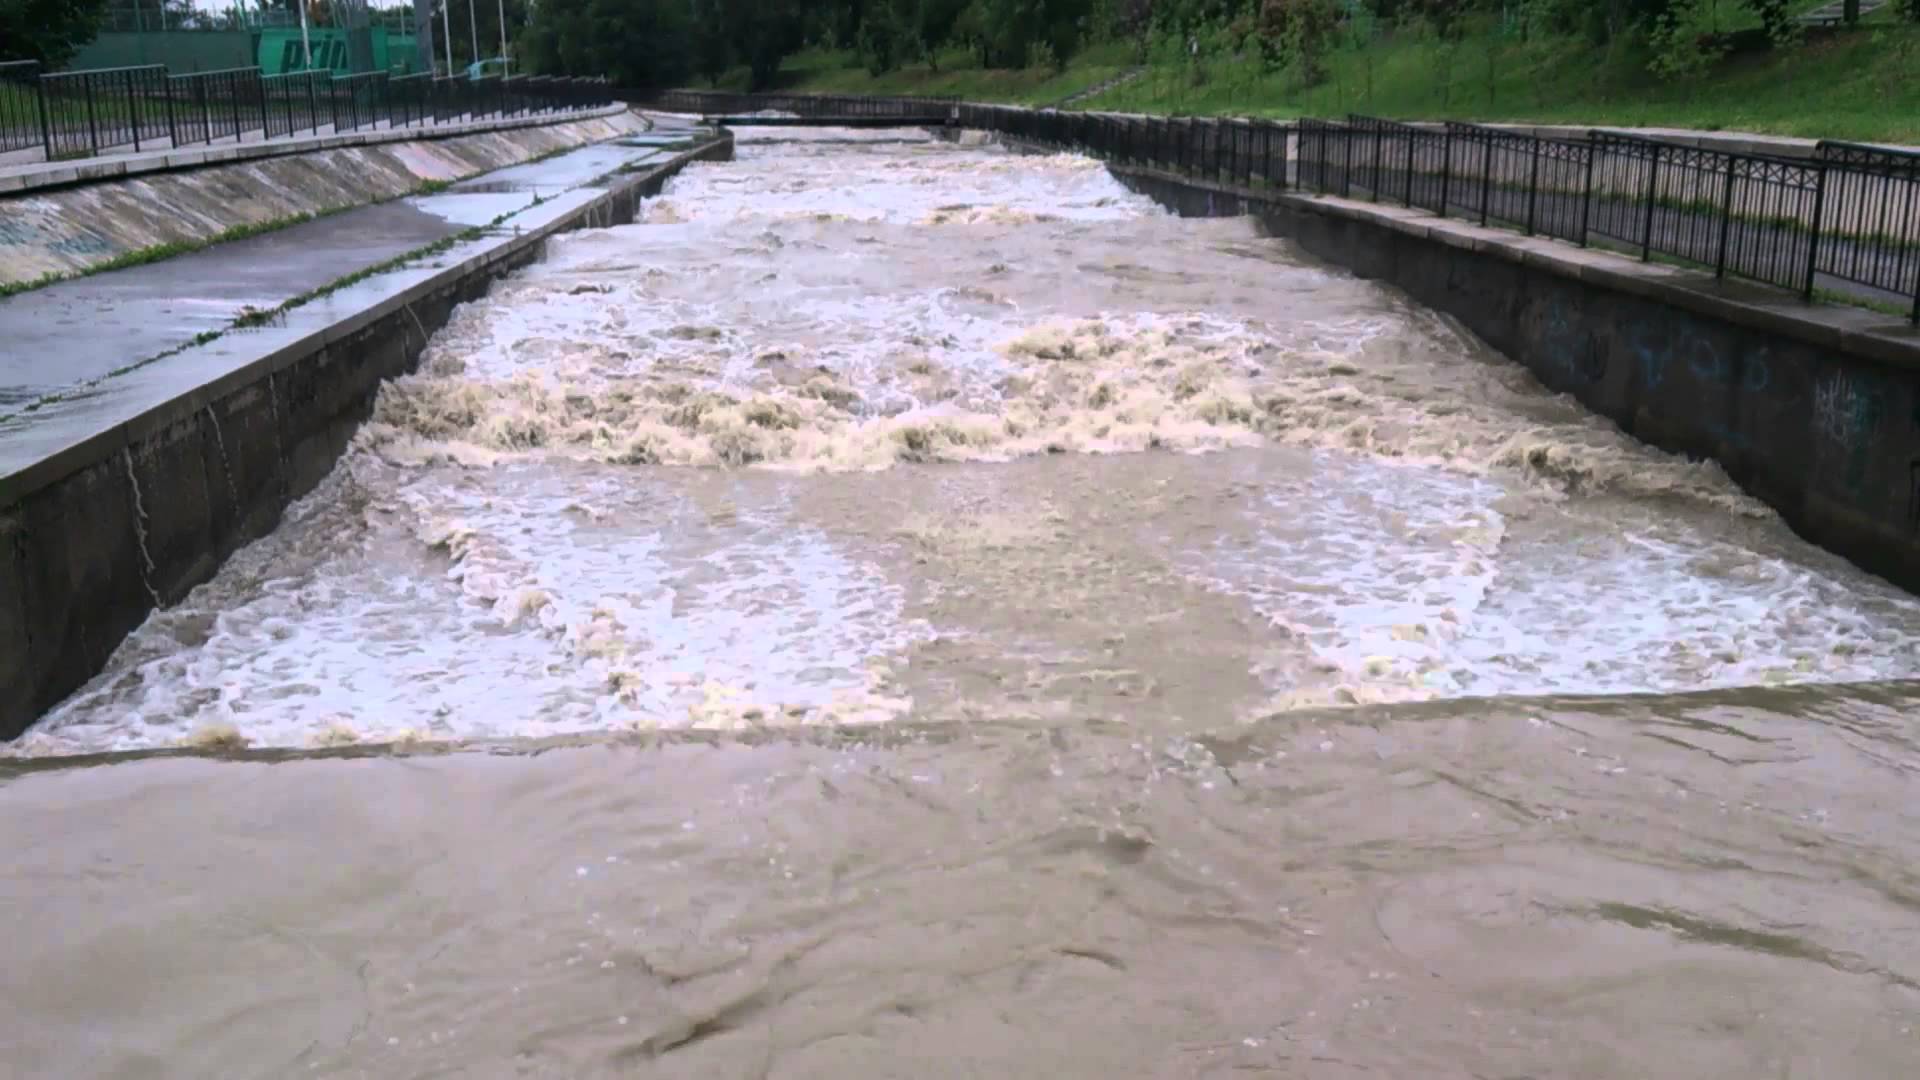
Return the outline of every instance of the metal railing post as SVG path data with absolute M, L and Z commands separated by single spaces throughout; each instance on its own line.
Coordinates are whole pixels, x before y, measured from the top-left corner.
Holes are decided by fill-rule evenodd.
M 1596 145 L 1590 140 L 1585 144 L 1586 158 L 1583 186 L 1579 244 L 1584 247 L 1589 241 L 1595 166 L 1598 154 Z
M 1406 181 L 1403 187 L 1404 195 L 1402 204 L 1410 208 L 1414 206 L 1414 179 L 1416 171 L 1417 153 L 1417 131 L 1410 127 L 1403 132 L 1406 148 Z
M 1443 131 L 1443 158 L 1441 175 L 1439 204 L 1439 216 L 1446 218 L 1451 196 L 1451 164 L 1454 130 L 1447 126 Z
M 269 112 L 270 106 L 266 90 L 266 84 L 260 71 L 256 68 L 252 76 L 251 83 L 257 99 L 262 126 L 261 127 L 263 142 L 270 136 Z M 236 131 L 236 142 L 239 142 L 239 135 Z
M 1811 301 L 1814 292 L 1828 175 L 1828 165 L 1820 161 L 1817 166 L 1814 211 L 1811 225 L 1805 283 L 1802 291 L 1804 299 Z M 1920 300 L 1916 300 L 1917 306 L 1920 306 Z
M 1381 197 L 1384 145 L 1384 129 L 1379 123 L 1373 124 L 1374 146 L 1372 159 L 1371 180 L 1368 186 L 1372 202 L 1378 203 Z
M 43 75 L 35 75 L 34 88 L 42 139 L 46 160 L 50 162 L 54 160 L 53 130 L 46 98 Z
M 1720 235 L 1718 239 L 1715 274 L 1717 278 L 1724 278 L 1725 274 L 1733 209 L 1733 200 L 1735 181 L 1735 165 L 1736 159 L 1730 156 L 1726 163 L 1726 176 L 1721 207 Z
M 1341 129 L 1343 134 L 1343 158 L 1342 181 L 1340 195 L 1345 198 L 1350 194 L 1353 165 L 1353 154 L 1354 130 L 1350 124 Z
M 1531 139 L 1531 156 L 1527 216 L 1525 230 L 1526 235 L 1532 235 L 1536 228 L 1536 221 L 1539 181 L 1541 143 L 1537 136 Z
M 1491 194 L 1494 184 L 1493 171 L 1493 142 L 1482 132 L 1476 134 L 1476 139 L 1483 148 L 1482 161 L 1482 175 L 1479 225 L 1486 226 L 1489 219 Z
M 1660 155 L 1660 146 L 1656 144 L 1651 147 L 1649 166 L 1649 178 L 1645 209 L 1645 223 L 1643 233 L 1643 261 L 1650 260 L 1654 221 L 1654 211 L 1657 195 L 1657 180 Z
M 169 76 L 167 80 L 167 96 L 169 101 L 168 118 L 168 137 L 172 146 L 178 148 L 181 144 L 177 129 L 175 110 L 171 107 L 171 103 L 175 87 L 174 77 Z M 199 80 L 191 80 L 191 84 L 198 90 L 199 86 Z M 203 115 L 203 129 L 210 126 Z
M 141 148 L 140 139 L 140 117 L 133 71 L 126 71 L 124 75 L 126 85 L 130 124 L 133 146 L 137 153 Z
M 97 113 L 94 100 L 94 80 L 90 77 L 82 76 L 83 99 L 86 109 L 89 131 L 89 147 L 91 155 L 98 155 L 100 151 Z

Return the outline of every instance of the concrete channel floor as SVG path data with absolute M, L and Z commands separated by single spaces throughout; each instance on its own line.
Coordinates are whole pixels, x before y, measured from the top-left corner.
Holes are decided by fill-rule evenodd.
M 669 147 L 688 133 L 665 132 L 587 146 L 548 159 L 502 169 L 457 183 L 443 192 L 362 207 L 267 234 L 222 244 L 165 261 L 61 282 L 0 300 L 0 417 L 187 344 L 202 332 L 225 328 L 249 308 L 264 310 L 477 225 L 483 225 L 616 171 L 671 156 Z

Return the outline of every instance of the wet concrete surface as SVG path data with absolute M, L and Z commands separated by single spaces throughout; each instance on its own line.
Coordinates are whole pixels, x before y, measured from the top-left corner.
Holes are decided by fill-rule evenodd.
M 230 242 L 164 261 L 55 284 L 0 300 L 0 414 L 55 395 L 70 394 L 79 386 L 190 343 L 200 333 L 227 328 L 250 308 L 266 310 L 364 269 L 384 263 L 477 225 L 484 225 L 625 167 L 653 161 L 665 152 L 648 147 L 595 145 L 540 161 L 496 171 L 438 193 L 367 206 L 256 237 Z
M 33 409 L 0 416 L 0 502 L 4 502 L 7 486 L 33 465 L 85 443 L 153 409 L 210 386 L 269 355 L 352 315 L 407 291 L 445 267 L 476 256 L 499 242 L 498 234 L 489 234 L 340 290 L 289 311 L 261 327 L 230 331 L 214 341 L 109 378 L 75 384 L 55 397 L 42 398 Z M 530 230 L 573 211 L 596 196 L 584 189 L 563 194 L 517 216 L 513 224 Z
M 617 142 L 588 146 L 569 153 L 500 170 L 454 184 L 449 191 L 454 193 L 471 192 L 524 193 L 549 195 L 587 183 L 632 164 L 650 160 L 659 148 L 659 144 L 623 145 L 628 139 Z

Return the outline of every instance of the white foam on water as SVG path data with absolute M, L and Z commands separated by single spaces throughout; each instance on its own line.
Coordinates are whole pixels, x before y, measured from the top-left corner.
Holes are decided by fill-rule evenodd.
M 815 483 L 804 474 L 1069 452 L 1215 451 L 1270 443 L 1310 449 L 1313 468 L 1267 476 L 1236 543 L 1166 552 L 1187 575 L 1249 602 L 1279 638 L 1305 643 L 1326 677 L 1272 688 L 1283 704 L 1445 695 L 1686 689 L 1744 682 L 1913 676 L 1920 609 L 1908 598 L 1791 538 L 1717 468 L 1644 448 L 1438 318 L 1368 285 L 1299 261 L 1237 221 L 1176 222 L 1092 163 L 878 132 L 744 132 L 737 163 L 694 165 L 646 206 L 642 224 L 556 236 L 544 262 L 507 278 L 437 333 L 417 374 L 388 383 L 340 469 L 268 539 L 245 550 L 184 603 L 150 617 L 95 679 L 11 749 L 29 753 L 171 745 L 288 745 L 668 727 L 888 721 L 909 711 L 891 670 L 931 630 L 909 616 L 902 586 L 826 523 L 801 523 L 767 485 Z M 758 495 L 714 505 L 740 466 L 793 474 L 756 477 Z
M 1790 561 L 1705 533 L 1686 517 L 1620 514 L 1548 501 L 1516 482 L 1418 466 L 1387 466 L 1322 451 L 1308 473 L 1272 477 L 1255 509 L 1253 544 L 1220 544 L 1185 554 L 1186 571 L 1216 588 L 1245 596 L 1281 631 L 1307 643 L 1352 701 L 1463 695 L 1637 693 L 1809 681 L 1860 681 L 1920 676 L 1911 636 L 1920 626 L 1920 602 L 1890 585 L 1865 578 L 1834 560 Z M 1290 703 L 1326 704 L 1323 695 L 1304 695 Z
M 721 521 L 670 498 L 634 501 L 623 485 L 588 482 L 562 494 L 541 470 L 483 490 L 433 469 L 349 521 L 339 505 L 356 501 L 340 475 L 297 507 L 281 529 L 180 605 L 151 617 L 121 649 L 109 671 L 53 711 L 12 750 L 32 754 L 206 743 L 206 732 L 234 730 L 239 744 L 297 746 L 376 741 L 542 735 L 605 730 L 881 721 L 901 714 L 910 704 L 889 694 L 883 660 L 923 632 L 900 618 L 900 591 L 817 533 L 765 514 Z M 318 529 L 335 548 L 314 561 L 291 549 Z

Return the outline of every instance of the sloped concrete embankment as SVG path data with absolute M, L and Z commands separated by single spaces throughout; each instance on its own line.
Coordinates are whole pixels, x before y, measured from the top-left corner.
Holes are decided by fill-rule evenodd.
M 376 276 L 321 303 L 292 310 L 283 325 L 227 337 L 139 372 L 159 381 L 169 368 L 210 372 L 184 388 L 129 402 L 62 449 L 0 479 L 0 739 L 12 738 L 101 669 L 115 648 L 155 607 L 179 601 L 243 545 L 271 531 L 290 502 L 308 492 L 328 473 L 367 414 L 382 381 L 412 371 L 432 334 L 459 304 L 484 296 L 493 280 L 538 258 L 545 238 L 566 229 L 631 222 L 642 201 L 693 160 L 730 160 L 733 140 L 725 134 L 646 171 L 615 176 L 595 191 L 555 200 L 513 218 L 512 229 L 454 248 L 435 265 Z
M 449 137 L 346 147 L 106 181 L 0 199 L 0 284 L 31 282 L 49 274 L 80 273 L 133 252 L 162 245 L 206 241 L 231 230 L 323 214 L 407 195 L 432 182 L 451 182 L 561 151 L 645 130 L 647 122 L 630 112 L 605 117 Z

